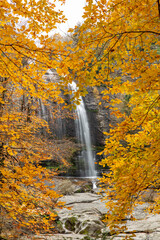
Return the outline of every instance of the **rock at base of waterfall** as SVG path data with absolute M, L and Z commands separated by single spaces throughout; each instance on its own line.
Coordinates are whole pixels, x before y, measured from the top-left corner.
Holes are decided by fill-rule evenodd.
M 145 210 L 149 207 L 149 202 L 137 206 L 134 210 L 133 215 L 138 220 L 134 221 L 128 219 L 126 225 L 127 229 L 125 233 L 113 236 L 111 236 L 110 230 L 102 221 L 107 211 L 104 200 L 102 202 L 102 196 L 97 194 L 96 192 L 84 192 L 74 193 L 67 194 L 60 199 L 65 202 L 67 207 L 71 207 L 71 210 L 65 208 L 63 209 L 57 210 L 58 214 L 58 221 L 56 226 L 57 234 L 48 234 L 36 236 L 36 239 L 55 240 L 81 240 L 103 240 L 101 239 L 110 240 L 121 240 L 125 237 L 130 237 L 132 232 L 136 233 L 132 240 L 160 240 L 160 215 L 157 214 L 155 215 L 148 214 Z M 84 183 L 82 180 L 72 179 L 62 179 L 56 178 L 55 184 L 62 183 L 70 184 L 74 185 L 79 186 Z M 31 235 L 27 238 L 20 238 L 20 240 L 32 240 Z

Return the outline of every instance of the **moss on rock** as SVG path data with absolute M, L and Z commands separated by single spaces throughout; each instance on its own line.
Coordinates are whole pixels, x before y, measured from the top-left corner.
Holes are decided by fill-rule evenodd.
M 66 229 L 74 232 L 76 229 L 76 225 L 78 222 L 77 218 L 73 216 L 74 217 L 70 217 L 70 218 L 66 220 L 65 225 L 65 227 Z

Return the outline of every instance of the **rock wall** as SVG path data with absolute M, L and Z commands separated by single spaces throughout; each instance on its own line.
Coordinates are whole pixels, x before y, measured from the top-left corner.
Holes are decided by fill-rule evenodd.
M 92 147 L 95 152 L 96 162 L 99 162 L 103 157 L 96 154 L 98 152 L 103 150 L 105 142 L 105 136 L 103 132 L 109 132 L 110 128 L 110 125 L 116 125 L 117 121 L 118 121 L 111 113 L 110 107 L 109 103 L 105 100 L 103 100 L 103 96 L 102 92 L 107 88 L 104 85 L 96 87 L 87 87 L 88 94 L 83 98 L 86 110 L 89 123 L 91 137 L 91 141 Z M 49 115 L 44 117 L 49 120 L 48 122 L 52 133 L 55 138 L 61 140 L 66 138 L 69 139 L 75 143 L 77 143 L 77 139 L 76 132 L 74 117 L 74 111 L 69 114 L 73 117 L 68 117 L 64 110 L 59 113 L 60 118 L 53 121 L 50 115 L 51 115 L 49 111 L 44 111 Z M 59 81 L 59 77 L 54 70 L 51 70 L 45 75 L 46 81 Z M 80 160 L 78 160 L 79 151 L 80 146 L 77 146 L 78 150 L 73 156 L 70 160 L 73 169 L 72 173 L 76 168 L 76 162 Z M 66 103 L 70 103 L 70 98 L 69 94 L 64 96 Z M 111 95 L 113 96 L 109 96 L 110 99 L 115 98 L 115 96 Z M 101 174 L 102 169 L 98 169 L 98 172 Z M 121 71 L 113 74 L 121 74 Z M 101 104 L 98 103 L 101 102 Z
M 87 89 L 88 93 L 85 97 L 84 100 L 87 113 L 89 122 L 91 135 L 92 143 L 93 145 L 98 146 L 104 145 L 104 136 L 103 132 L 105 131 L 109 131 L 109 112 L 101 107 L 100 107 L 99 103 L 100 97 L 101 97 L 99 92 L 95 90 L 97 89 L 95 88 L 89 88 Z
M 104 144 L 104 136 L 103 132 L 109 132 L 110 127 L 109 125 L 115 121 L 112 116 L 111 117 L 107 102 L 102 100 L 102 96 L 101 92 L 106 88 L 102 86 L 100 87 L 89 87 L 87 88 L 88 94 L 84 97 L 83 98 L 85 105 L 89 122 L 91 135 L 92 145 L 97 146 L 103 146 Z M 64 136 L 75 139 L 76 137 L 75 127 L 74 123 L 74 119 L 65 117 L 63 115 L 63 119 L 61 123 L 61 124 L 65 130 Z M 54 70 L 50 70 L 45 74 L 44 78 L 48 81 L 59 81 L 59 77 Z M 59 122 L 58 121 L 53 124 L 52 122 L 52 129 L 54 133 L 54 125 L 56 129 L 58 126 L 61 127 Z M 66 103 L 67 102 L 71 101 L 70 100 L 69 96 L 65 96 Z M 101 103 L 103 104 L 99 105 L 99 101 L 103 102 Z M 63 112 L 60 114 L 64 115 Z M 48 110 L 48 115 L 50 114 Z M 55 133 L 57 133 L 57 129 L 56 130 Z M 50 116 L 47 118 L 50 119 Z

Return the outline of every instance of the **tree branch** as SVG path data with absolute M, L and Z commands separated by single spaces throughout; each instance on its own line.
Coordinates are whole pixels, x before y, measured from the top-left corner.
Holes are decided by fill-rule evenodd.
M 159 17 L 160 19 L 160 0 L 157 0 L 158 6 Z

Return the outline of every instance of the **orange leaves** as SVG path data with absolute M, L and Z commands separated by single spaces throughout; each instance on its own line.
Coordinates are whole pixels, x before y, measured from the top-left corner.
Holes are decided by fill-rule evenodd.
M 1 201 L 1 205 L 4 210 L 7 211 L 9 216 L 13 219 L 15 219 L 20 226 L 26 226 L 37 228 L 45 226 L 43 225 L 49 226 L 54 219 L 55 221 L 56 213 L 54 212 L 54 208 L 59 206 L 62 207 L 63 205 L 62 203 L 58 203 L 57 199 L 61 196 L 56 193 L 53 188 L 52 190 L 46 186 L 46 181 L 48 181 L 48 170 L 43 169 L 42 167 L 34 166 L 30 163 L 26 163 L 24 167 L 18 166 L 13 167 L 8 171 L 9 164 L 2 168 L 3 181 L 3 185 L 1 189 L 0 197 Z M 54 188 L 54 185 L 49 187 Z M 53 171 L 52 173 L 52 179 L 53 177 Z
M 151 185 L 155 186 L 159 184 L 159 146 L 160 139 L 159 110 L 159 91 L 160 87 L 159 82 L 159 41 L 160 29 L 158 9 L 156 0 L 132 1 L 111 0 L 109 1 L 100 0 L 95 2 L 91 1 L 87 1 L 85 12 L 83 16 L 85 20 L 79 30 L 78 47 L 79 54 L 75 54 L 82 59 L 89 64 L 84 72 L 77 63 L 78 59 L 75 56 L 78 72 L 77 81 L 82 75 L 88 83 L 87 75 L 89 70 L 89 82 L 93 81 L 95 85 L 102 84 L 104 90 L 102 100 L 106 102 L 110 109 L 109 113 L 114 114 L 118 123 L 111 127 L 110 132 L 106 134 L 107 136 L 103 153 L 104 158 L 101 162 L 101 166 L 109 166 L 111 173 L 104 175 L 100 181 L 107 185 L 103 189 L 106 193 L 107 206 L 109 210 L 107 215 L 106 221 L 112 229 L 133 210 L 133 207 L 141 192 Z M 159 211 L 157 206 L 159 199 L 155 204 L 157 212 Z
M 49 146 L 45 138 L 41 133 L 45 129 L 46 134 L 49 130 L 47 122 L 39 116 L 40 108 L 39 100 L 41 100 L 45 106 L 51 103 L 62 105 L 64 101 L 61 95 L 60 83 L 46 78 L 45 79 L 44 75 L 48 69 L 58 68 L 59 64 L 59 57 L 62 52 L 64 55 L 64 50 L 59 41 L 56 37 L 50 38 L 46 35 L 45 37 L 38 36 L 55 28 L 56 24 L 65 21 L 65 19 L 61 11 L 55 10 L 55 5 L 46 0 L 40 1 L 10 1 L 2 0 L 0 3 L 0 13 L 1 17 L 0 24 L 0 89 L 0 112 L 1 122 L 0 129 L 1 133 L 0 156 L 1 167 L 0 183 L 1 187 L 0 196 L 3 214 L 15 220 L 14 223 L 18 225 L 33 228 L 33 230 L 37 228 L 43 228 L 46 223 L 47 229 L 56 217 L 55 208 L 61 207 L 65 204 L 58 203 L 59 194 L 54 191 L 54 182 L 51 190 L 46 183 L 50 181 L 56 173 L 43 168 L 38 165 L 39 162 L 48 159 L 59 154 L 58 147 Z M 68 81 L 64 81 L 62 85 L 66 86 Z M 67 165 L 66 161 L 62 158 L 62 162 Z M 35 41 L 36 38 L 39 44 Z
M 0 78 L 1 84 L 0 91 L 1 103 L 0 107 L 2 142 L 2 166 L 3 184 L 1 193 L 3 210 L 9 213 L 11 217 L 24 226 L 40 227 L 44 224 L 48 227 L 55 218 L 54 208 L 61 205 L 58 201 L 59 196 L 54 190 L 54 185 L 51 191 L 45 184 L 53 174 L 39 166 L 38 162 L 54 157 L 63 163 L 63 166 L 68 167 L 65 159 L 68 146 L 57 147 L 56 142 L 48 141 L 41 137 L 40 132 L 44 130 L 48 132 L 47 122 L 38 116 L 40 101 L 47 107 L 51 104 L 66 107 L 60 91 L 66 95 L 71 93 L 67 88 L 69 83 L 76 79 L 78 88 L 73 97 L 74 104 L 79 104 L 79 95 L 86 95 L 86 86 L 95 86 L 103 88 L 103 102 L 99 101 L 99 106 L 106 101 L 106 105 L 119 121 L 107 134 L 104 158 L 100 164 L 109 166 L 111 173 L 105 175 L 100 181 L 110 187 L 106 197 L 109 199 L 107 206 L 110 211 L 107 216 L 107 220 L 113 229 L 115 223 L 119 223 L 131 210 L 134 203 L 140 192 L 150 185 L 156 185 L 159 174 L 159 128 L 159 70 L 158 66 L 159 56 L 158 52 L 160 28 L 156 0 L 133 1 L 111 0 L 87 1 L 84 14 L 84 22 L 81 26 L 76 28 L 72 37 L 74 41 L 61 41 L 61 36 L 48 37 L 48 32 L 54 29 L 57 23 L 65 21 L 61 11 L 55 11 L 55 4 L 46 0 L 40 1 L 14 1 L 10 2 L 4 0 L 0 2 L 0 13 L 1 17 L 0 24 Z M 60 76 L 57 81 L 53 72 L 53 79 L 49 79 L 48 75 L 44 75 L 48 69 L 55 69 Z M 24 20 L 21 25 L 17 25 L 20 19 Z M 35 43 L 36 37 L 39 43 Z M 46 34 L 42 34 L 45 30 Z

